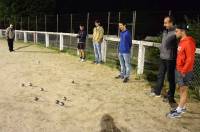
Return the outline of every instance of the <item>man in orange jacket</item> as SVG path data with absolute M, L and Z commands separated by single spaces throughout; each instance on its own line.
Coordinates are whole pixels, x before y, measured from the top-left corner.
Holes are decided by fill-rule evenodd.
M 176 37 L 180 39 L 180 41 L 178 47 L 177 57 L 176 64 L 176 81 L 178 85 L 180 94 L 180 101 L 178 107 L 174 110 L 171 111 L 167 116 L 171 118 L 174 118 L 181 117 L 181 114 L 186 112 L 186 105 L 188 93 L 188 85 L 190 84 L 193 77 L 193 70 L 195 58 L 196 43 L 194 39 L 190 36 L 187 35 L 187 31 L 189 28 L 189 26 L 185 24 L 180 24 L 182 25 L 177 25 L 175 33 L 176 33 Z

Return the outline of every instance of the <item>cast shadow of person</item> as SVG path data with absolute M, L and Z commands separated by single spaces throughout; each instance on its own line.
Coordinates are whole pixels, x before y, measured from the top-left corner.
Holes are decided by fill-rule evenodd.
M 15 50 L 18 50 L 26 48 L 32 46 L 31 44 L 29 45 L 28 45 L 16 48 Z
M 116 126 L 114 122 L 114 119 L 108 114 L 107 114 L 103 115 L 103 117 L 101 119 L 100 125 L 101 127 L 101 131 L 99 132 L 120 132 L 122 131 L 118 128 Z

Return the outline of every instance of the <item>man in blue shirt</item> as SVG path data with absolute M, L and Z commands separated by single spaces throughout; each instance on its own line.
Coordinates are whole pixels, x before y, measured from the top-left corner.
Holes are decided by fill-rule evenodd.
M 131 54 L 132 40 L 131 34 L 126 28 L 126 24 L 124 22 L 120 22 L 119 24 L 119 28 L 121 32 L 120 33 L 119 51 L 119 58 L 121 69 L 120 75 L 114 78 L 119 79 L 119 78 L 123 79 L 124 84 L 125 83 L 128 82 L 130 74 L 131 67 L 130 60 L 131 55 L 130 52 Z

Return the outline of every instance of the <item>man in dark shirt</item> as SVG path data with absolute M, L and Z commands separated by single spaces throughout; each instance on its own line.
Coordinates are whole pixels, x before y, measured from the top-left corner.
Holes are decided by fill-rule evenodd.
M 160 48 L 160 59 L 159 72 L 157 78 L 157 83 L 155 88 L 150 95 L 152 96 L 159 97 L 161 96 L 161 93 L 163 86 L 166 72 L 169 84 L 169 90 L 167 96 L 169 103 L 176 103 L 174 99 L 175 89 L 175 68 L 176 64 L 177 48 L 177 41 L 175 33 L 175 28 L 173 24 L 173 18 L 169 16 L 168 16 L 164 18 L 164 26 L 166 29 L 163 33 L 162 42 Z
M 78 44 L 77 49 L 79 50 L 80 60 L 80 61 L 84 62 L 85 60 L 85 52 L 86 42 L 86 38 L 87 34 L 84 28 L 84 25 L 81 24 L 80 27 L 80 29 L 77 36 L 78 40 Z

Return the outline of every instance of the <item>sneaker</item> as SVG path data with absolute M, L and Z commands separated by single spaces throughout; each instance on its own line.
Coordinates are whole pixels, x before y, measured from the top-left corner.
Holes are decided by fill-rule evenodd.
M 124 79 L 124 77 L 120 75 L 119 75 L 114 78 L 116 79 Z
M 181 111 L 180 113 L 178 112 L 176 111 L 178 110 L 173 110 L 169 112 L 169 114 L 168 112 L 166 116 L 170 118 L 180 118 L 181 116 Z
M 104 61 L 101 61 L 96 63 L 99 64 L 99 65 L 104 63 L 102 62 Z
M 158 95 L 154 92 L 150 92 L 149 96 L 154 97 L 161 97 L 161 95 Z
M 123 83 L 127 83 L 129 80 L 128 76 L 127 78 L 126 76 L 123 81 Z
M 181 110 L 181 114 L 187 113 L 185 112 L 187 111 L 186 108 L 184 108 Z M 176 108 L 172 108 L 171 111 L 176 111 L 177 106 Z
M 85 59 L 81 59 L 81 62 L 85 62 Z
M 186 108 L 184 108 L 181 110 L 181 114 L 187 113 L 185 112 L 187 111 Z
M 104 64 L 104 62 L 102 61 L 100 61 L 100 64 Z

